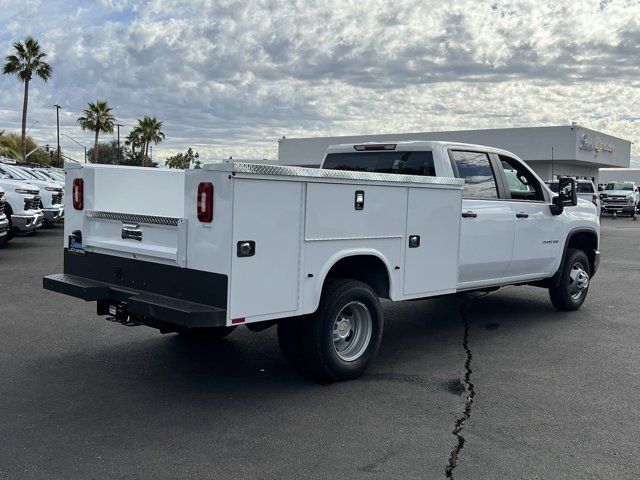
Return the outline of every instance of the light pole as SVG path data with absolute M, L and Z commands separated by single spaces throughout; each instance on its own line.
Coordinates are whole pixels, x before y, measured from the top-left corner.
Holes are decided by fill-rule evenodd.
M 150 149 L 150 162 L 152 166 L 153 163 L 153 147 L 151 144 Z
M 57 161 L 58 167 L 61 167 L 60 150 L 60 139 L 59 118 L 59 109 L 62 107 L 56 103 L 54 106 L 56 109 L 56 113 L 57 135 Z
M 70 136 L 66 134 L 62 133 L 62 135 L 68 138 L 78 145 L 84 149 L 84 160 L 86 164 L 87 162 L 87 147 L 83 145 Z
M 125 125 L 119 124 L 116 124 L 117 128 L 117 143 L 118 147 L 117 158 L 117 164 L 119 164 L 121 160 L 121 156 L 120 139 L 120 127 Z

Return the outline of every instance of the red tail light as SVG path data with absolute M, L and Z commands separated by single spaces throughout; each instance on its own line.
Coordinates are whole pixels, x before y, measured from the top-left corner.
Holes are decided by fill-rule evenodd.
M 197 200 L 197 216 L 199 221 L 204 222 L 211 222 L 213 217 L 213 196 L 214 188 L 212 182 L 203 182 L 198 185 Z
M 82 178 L 75 178 L 73 181 L 72 197 L 73 201 L 73 205 L 74 209 L 79 210 L 83 210 L 83 187 L 84 183 Z

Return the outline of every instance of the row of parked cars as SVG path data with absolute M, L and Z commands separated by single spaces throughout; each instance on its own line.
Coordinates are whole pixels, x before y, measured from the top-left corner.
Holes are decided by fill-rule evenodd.
M 618 181 L 610 182 L 601 186 L 596 190 L 593 182 L 589 180 L 577 180 L 576 185 L 577 197 L 585 200 L 590 201 L 596 206 L 599 214 L 611 214 L 615 215 L 619 214 L 635 216 L 636 212 L 640 212 L 640 187 L 632 181 Z M 554 192 L 558 194 L 558 181 L 546 182 Z
M 59 169 L 34 165 L 28 166 L 0 160 L 0 246 L 18 234 L 30 234 L 46 225 L 52 225 L 64 221 L 64 206 L 63 202 L 65 175 L 63 170 Z

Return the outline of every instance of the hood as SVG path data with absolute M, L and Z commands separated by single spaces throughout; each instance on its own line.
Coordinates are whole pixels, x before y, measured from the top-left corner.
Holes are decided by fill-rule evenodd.
M 621 196 L 634 195 L 634 192 L 629 190 L 605 190 L 601 192 L 600 191 L 600 195 L 611 196 Z
M 35 191 L 35 194 L 39 194 L 39 186 L 31 184 L 21 180 L 5 179 L 0 178 L 0 185 L 8 191 L 10 190 L 12 191 L 16 189 L 22 189 Z

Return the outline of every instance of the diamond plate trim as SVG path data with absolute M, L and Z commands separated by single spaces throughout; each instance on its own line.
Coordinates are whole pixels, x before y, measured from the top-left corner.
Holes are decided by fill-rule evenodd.
M 175 217 L 157 216 L 112 212 L 91 210 L 87 210 L 85 213 L 86 218 L 111 220 L 134 223 L 139 223 L 172 226 L 178 226 L 180 218 Z
M 465 183 L 463 179 L 447 177 L 436 177 L 380 173 L 335 170 L 264 164 L 244 163 L 234 163 L 234 172 L 241 173 L 280 176 L 295 176 L 312 178 L 352 180 L 379 181 L 401 183 L 412 183 L 457 186 L 461 186 Z

